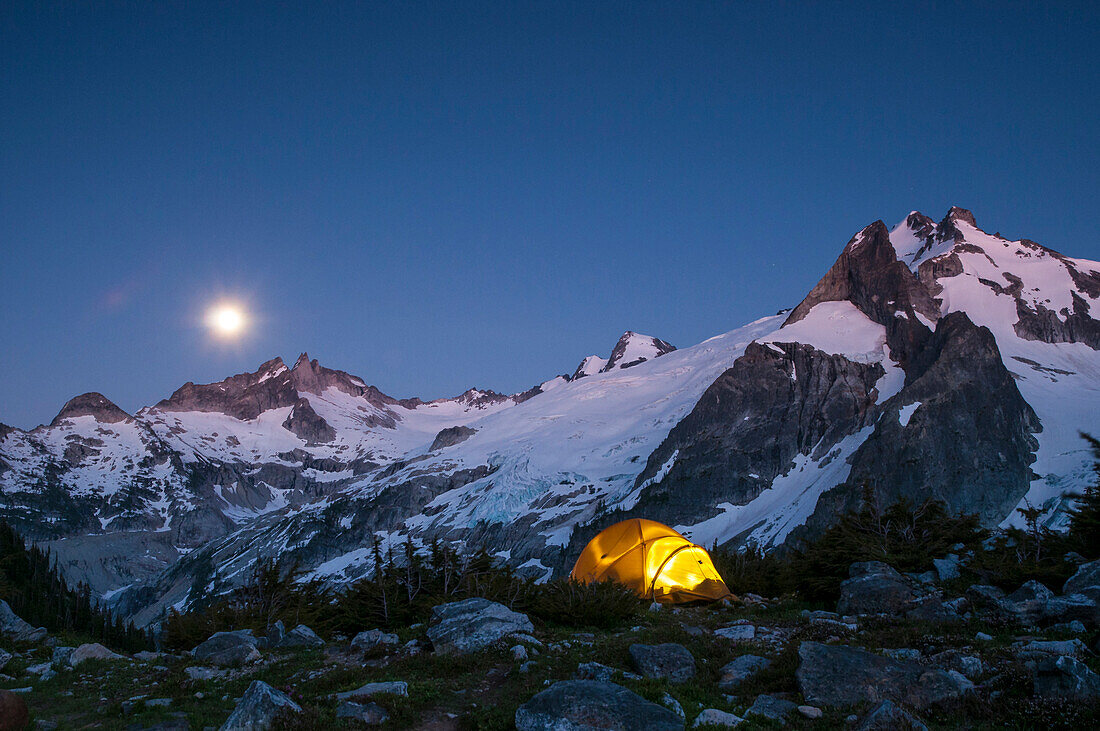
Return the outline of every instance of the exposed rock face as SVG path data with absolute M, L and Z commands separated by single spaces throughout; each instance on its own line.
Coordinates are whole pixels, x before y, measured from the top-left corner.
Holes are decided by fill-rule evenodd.
M 48 631 L 44 628 L 35 628 L 13 612 L 6 601 L 0 600 L 0 633 L 12 640 L 23 642 L 36 642 L 45 638 Z
M 572 381 L 601 372 L 608 363 L 606 360 L 596 355 L 591 355 L 584 358 L 575 370 L 570 379 Z
M 794 323 L 804 318 L 815 305 L 827 301 L 849 300 L 874 321 L 886 325 L 900 311 L 913 318 L 914 313 L 920 313 L 933 322 L 940 316 L 939 308 L 928 291 L 905 263 L 898 260 L 897 254 L 890 241 L 889 232 L 883 221 L 876 221 L 855 235 L 829 271 L 791 313 L 785 324 Z
M 713 505 L 723 500 L 742 505 L 759 495 L 802 452 L 824 457 L 843 436 L 858 430 L 874 419 L 875 385 L 885 372 L 879 364 L 855 363 L 842 356 L 826 354 L 807 345 L 782 343 L 766 345 L 755 344 L 709 387 L 691 413 L 677 425 L 650 458 L 635 484 L 639 487 L 656 476 L 675 455 L 672 467 L 659 483 L 647 488 L 635 513 L 667 522 L 691 522 L 712 515 Z
M 125 421 L 132 417 L 104 396 L 95 392 L 89 392 L 76 397 L 67 402 L 51 423 L 51 426 L 57 426 L 63 419 L 75 418 L 83 416 L 94 416 L 97 421 L 110 424 Z
M 657 338 L 627 331 L 620 338 L 601 372 L 629 368 L 651 359 L 667 354 L 676 350 L 675 346 Z
M 616 684 L 598 681 L 575 680 L 558 682 L 536 695 L 516 711 L 515 720 L 517 731 L 559 731 L 564 728 L 573 731 L 632 731 L 636 729 L 651 731 L 682 731 L 685 722 L 671 710 L 651 702 Z
M 989 330 L 975 326 L 963 312 L 943 316 L 926 346 L 914 353 L 906 377 L 906 386 L 882 408 L 883 417 L 876 424 L 875 429 L 851 457 L 851 470 L 845 484 L 823 495 L 807 525 L 808 534 L 819 532 L 841 514 L 858 508 L 865 489 L 870 488 L 885 506 L 905 497 L 916 505 L 927 499 L 942 500 L 954 513 L 977 513 L 987 525 L 995 523 L 1007 516 L 1027 491 L 1034 476 L 1030 468 L 1038 444 L 1033 435 L 1042 428 L 1031 406 L 1024 400 L 1001 359 L 995 340 Z M 903 405 L 920 404 L 904 425 L 898 415 Z
M 333 441 L 336 437 L 335 429 L 314 411 L 308 399 L 300 398 L 295 404 L 290 414 L 283 423 L 283 427 L 290 431 L 308 443 L 324 443 Z
M 1063 594 L 1074 594 L 1079 593 L 1089 587 L 1093 587 L 1100 586 L 1100 560 L 1081 564 L 1077 570 L 1065 583 L 1063 587 Z
M 852 647 L 823 645 L 815 642 L 803 642 L 799 649 L 800 665 L 796 673 L 800 689 L 808 702 L 817 705 L 844 707 L 864 702 L 874 703 L 883 700 L 890 700 L 915 708 L 922 708 L 941 701 L 961 696 L 970 686 L 942 670 L 931 669 L 917 663 L 895 661 Z
M 427 633 L 436 651 L 442 653 L 466 653 L 480 650 L 509 635 L 534 632 L 534 628 L 527 616 L 513 611 L 502 605 L 482 598 L 474 598 L 436 606 L 432 611 L 432 625 L 428 628 Z
M 461 425 L 447 428 L 438 432 L 430 447 L 430 451 L 433 451 L 456 445 L 464 441 L 477 432 L 476 430 L 466 426 Z

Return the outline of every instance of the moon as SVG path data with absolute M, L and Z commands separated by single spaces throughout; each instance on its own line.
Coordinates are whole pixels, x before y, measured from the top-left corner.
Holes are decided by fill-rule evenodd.
M 242 308 L 234 303 L 219 303 L 208 310 L 206 321 L 207 325 L 215 336 L 224 339 L 231 339 L 241 334 L 247 323 L 247 318 Z

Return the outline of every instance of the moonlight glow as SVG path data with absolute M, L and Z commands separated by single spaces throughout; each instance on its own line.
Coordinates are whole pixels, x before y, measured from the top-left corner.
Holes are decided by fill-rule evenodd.
M 243 330 L 246 324 L 246 315 L 238 305 L 229 303 L 220 303 L 209 310 L 207 315 L 206 322 L 212 333 L 218 337 L 227 339 L 238 336 Z

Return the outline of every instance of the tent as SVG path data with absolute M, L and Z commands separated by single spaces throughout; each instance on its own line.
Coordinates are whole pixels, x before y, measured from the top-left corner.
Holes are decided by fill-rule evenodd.
M 581 553 L 571 573 L 571 578 L 584 583 L 607 580 L 615 580 L 633 589 L 641 596 L 662 603 L 683 603 L 695 601 L 713 601 L 732 596 L 705 549 L 692 543 L 673 529 L 655 521 L 644 519 L 629 519 L 606 528 L 593 538 Z

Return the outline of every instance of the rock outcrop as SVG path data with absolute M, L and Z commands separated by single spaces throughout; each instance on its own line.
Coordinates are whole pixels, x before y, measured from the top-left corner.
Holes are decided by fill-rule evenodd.
M 647 700 L 627 689 L 612 683 L 598 681 L 574 680 L 557 682 L 535 696 L 516 711 L 515 720 L 517 731 L 559 731 L 564 728 L 573 731 L 632 731 L 636 729 L 651 731 L 682 731 L 685 722 L 671 710 Z

